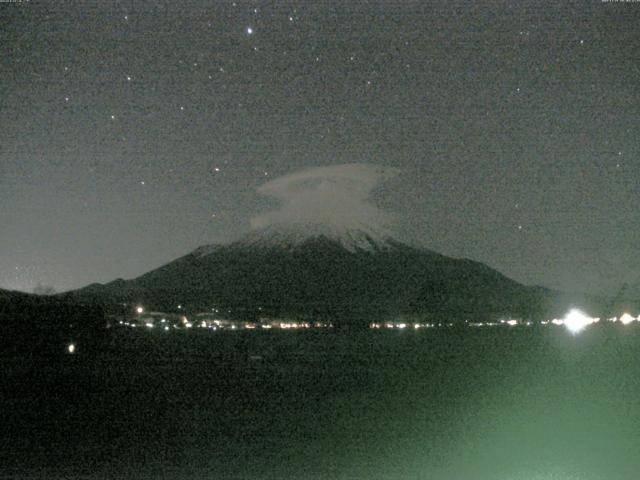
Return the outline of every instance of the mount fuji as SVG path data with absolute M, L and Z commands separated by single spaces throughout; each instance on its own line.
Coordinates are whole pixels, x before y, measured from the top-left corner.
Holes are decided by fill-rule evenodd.
M 525 286 L 478 262 L 449 257 L 396 240 L 386 232 L 365 228 L 335 229 L 313 223 L 289 227 L 273 227 L 252 232 L 238 241 L 224 245 L 207 245 L 130 281 L 119 279 L 106 284 L 96 284 L 65 294 L 69 298 L 91 303 L 140 302 L 151 308 L 174 310 L 179 303 L 192 311 L 220 307 L 249 316 L 261 314 L 331 318 L 351 324 L 402 315 L 413 315 L 425 319 L 454 321 L 475 320 L 492 320 L 507 317 L 534 319 L 560 312 L 559 294 L 545 288 Z

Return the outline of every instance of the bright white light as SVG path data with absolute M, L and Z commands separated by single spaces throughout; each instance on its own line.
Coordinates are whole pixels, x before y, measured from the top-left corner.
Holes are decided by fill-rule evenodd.
M 144 308 L 142 306 L 138 306 L 136 309 L 136 311 L 138 314 L 142 314 L 144 312 Z
M 397 328 L 402 329 L 406 328 L 406 324 L 404 323 L 399 323 L 397 326 Z
M 246 31 L 248 32 L 246 33 L 250 35 L 253 34 L 253 29 L 250 27 L 248 27 Z
M 579 310 L 575 309 L 571 309 L 567 314 L 564 319 L 564 324 L 569 331 L 574 334 L 578 333 L 584 329 L 587 326 L 595 322 L 597 320 L 588 316 Z
M 186 322 L 185 325 L 186 328 L 192 328 L 192 326 L 193 326 L 191 322 Z
M 517 322 L 519 321 L 511 319 L 513 320 L 509 320 L 505 322 L 510 326 L 515 326 L 519 323 Z
M 168 326 L 164 326 L 164 330 L 167 331 L 169 330 L 169 327 Z
M 76 348 L 75 345 L 75 344 L 72 343 L 67 346 L 68 353 L 72 354 L 74 353 Z
M 622 324 L 627 325 L 636 320 L 635 319 L 635 318 L 629 314 L 628 313 L 624 313 L 619 319 L 619 320 Z
M 145 326 L 148 328 L 153 328 L 154 326 L 154 324 L 150 322 L 146 322 L 148 323 L 145 323 Z

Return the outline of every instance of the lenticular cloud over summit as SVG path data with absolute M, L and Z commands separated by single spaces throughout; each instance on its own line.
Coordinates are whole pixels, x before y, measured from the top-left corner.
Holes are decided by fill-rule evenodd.
M 251 218 L 252 229 L 287 228 L 306 226 L 323 226 L 335 231 L 361 230 L 381 233 L 390 230 L 392 217 L 372 203 L 371 196 L 373 189 L 382 182 L 397 175 L 399 170 L 388 167 L 365 164 L 344 164 L 332 166 L 307 169 L 280 177 L 264 184 L 258 189 L 258 193 L 277 199 L 281 202 L 280 208 Z

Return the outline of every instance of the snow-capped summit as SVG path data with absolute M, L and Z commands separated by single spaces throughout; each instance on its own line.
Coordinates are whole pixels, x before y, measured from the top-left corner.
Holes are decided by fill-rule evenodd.
M 399 242 L 393 240 L 387 232 L 373 229 L 363 225 L 361 228 L 337 228 L 333 226 L 321 224 L 306 224 L 271 226 L 267 228 L 253 231 L 243 238 L 229 245 L 234 248 L 277 248 L 290 249 L 298 247 L 312 240 L 323 239 L 334 242 L 353 253 L 360 251 L 372 252 L 393 249 Z

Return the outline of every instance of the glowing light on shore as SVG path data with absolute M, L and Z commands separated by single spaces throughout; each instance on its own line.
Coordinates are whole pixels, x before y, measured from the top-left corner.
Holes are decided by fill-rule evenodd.
M 573 309 L 568 312 L 563 321 L 563 323 L 565 326 L 571 333 L 576 334 L 583 330 L 587 326 L 598 321 L 600 319 L 589 317 L 584 313 L 577 309 Z

